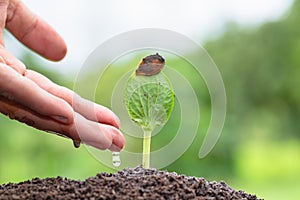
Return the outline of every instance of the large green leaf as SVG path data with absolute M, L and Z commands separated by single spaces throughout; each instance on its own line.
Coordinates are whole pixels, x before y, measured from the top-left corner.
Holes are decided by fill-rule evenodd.
M 127 110 L 132 120 L 135 122 L 145 130 L 148 130 L 152 131 L 155 127 L 159 126 L 163 126 L 167 121 L 172 111 L 174 104 L 174 93 L 172 89 L 171 85 L 167 77 L 162 73 L 151 76 L 136 76 L 134 73 L 129 79 L 126 86 L 125 97 L 125 102 Z

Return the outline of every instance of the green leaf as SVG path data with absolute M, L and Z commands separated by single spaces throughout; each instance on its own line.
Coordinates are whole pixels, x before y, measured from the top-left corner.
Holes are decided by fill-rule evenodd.
M 162 73 L 150 76 L 136 76 L 134 73 L 129 79 L 126 86 L 125 96 L 124 96 L 126 108 L 132 120 L 135 122 L 145 130 L 149 130 L 152 131 L 155 127 L 162 126 L 168 121 L 174 105 L 174 93 L 171 85 L 167 77 Z

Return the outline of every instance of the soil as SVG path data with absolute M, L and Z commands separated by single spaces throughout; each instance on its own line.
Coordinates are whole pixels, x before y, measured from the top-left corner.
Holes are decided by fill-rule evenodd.
M 209 182 L 202 178 L 191 177 L 154 169 L 145 169 L 141 167 L 137 167 L 133 169 L 131 168 L 124 169 L 114 174 L 100 173 L 95 176 L 82 181 L 78 180 L 71 180 L 63 177 L 41 179 L 37 178 L 16 184 L 11 183 L 0 185 L 0 200 L 7 200 L 32 199 L 59 199 L 63 200 L 76 199 L 88 200 L 109 199 L 176 199 L 221 200 L 254 200 L 259 199 L 254 195 L 248 194 L 241 190 L 237 191 L 231 188 L 224 182 Z

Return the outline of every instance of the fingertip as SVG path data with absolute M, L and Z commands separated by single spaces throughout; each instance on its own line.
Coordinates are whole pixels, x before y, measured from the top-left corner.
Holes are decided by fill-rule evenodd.
M 120 130 L 113 127 L 112 128 L 112 132 L 111 130 L 112 138 L 112 146 L 120 148 L 119 149 L 119 151 L 123 149 L 125 145 L 125 141 L 126 143 L 124 136 Z
M 67 47 L 66 43 L 62 37 L 46 22 L 40 18 L 38 18 L 38 23 L 39 25 L 36 30 L 27 35 L 27 38 L 23 38 L 26 39 L 27 43 L 26 43 L 30 48 L 38 53 L 45 58 L 52 61 L 59 61 L 63 59 L 66 56 L 67 52 Z M 48 37 L 46 37 L 40 33 L 44 32 L 47 33 Z M 35 38 L 36 42 L 31 42 L 32 38 Z
M 110 151 L 115 152 L 120 152 L 122 149 L 119 147 L 113 144 L 112 144 L 110 148 L 109 149 Z
M 55 50 L 57 51 L 52 51 L 46 52 L 43 56 L 48 59 L 52 61 L 59 61 L 61 60 L 66 56 L 67 52 L 67 46 L 63 39 L 58 36 L 60 38 L 56 39 L 61 41 L 60 44 L 59 49 Z
M 75 120 L 74 121 L 74 130 L 79 137 L 82 142 L 90 146 L 92 146 L 98 149 L 103 150 L 110 149 L 108 150 L 121 151 L 124 147 L 125 143 L 125 139 L 123 135 L 120 130 L 113 126 L 100 123 L 86 119 L 85 117 L 75 112 L 74 115 Z
M 94 136 L 92 140 L 91 139 L 84 141 L 83 139 L 83 142 L 98 149 L 103 150 L 109 149 L 111 151 L 121 151 L 124 147 L 125 143 L 125 139 L 123 135 L 119 130 L 114 127 L 107 125 L 101 125 L 101 131 L 104 136 L 104 139 L 102 136 L 98 135 L 100 133 L 99 132 L 95 135 Z

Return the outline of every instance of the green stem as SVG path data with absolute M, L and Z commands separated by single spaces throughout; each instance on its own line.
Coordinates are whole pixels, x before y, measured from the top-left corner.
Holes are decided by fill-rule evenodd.
M 142 164 L 145 169 L 148 169 L 150 166 L 150 152 L 151 136 L 151 132 L 153 131 L 145 130 L 144 131 L 143 148 L 143 157 Z

